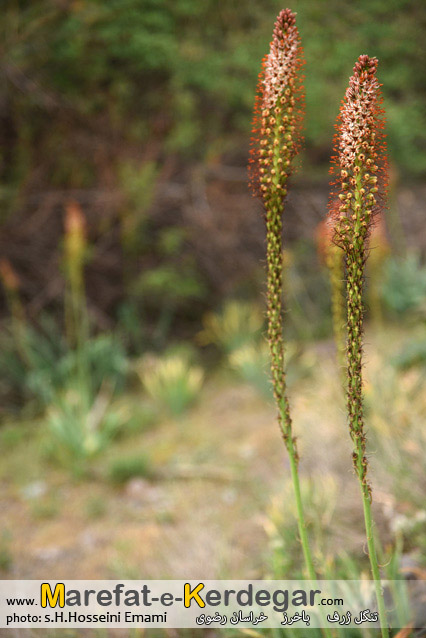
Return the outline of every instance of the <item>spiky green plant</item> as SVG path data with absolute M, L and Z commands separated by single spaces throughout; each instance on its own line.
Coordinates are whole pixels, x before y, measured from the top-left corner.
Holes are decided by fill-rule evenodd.
M 181 417 L 191 404 L 195 402 L 201 390 L 204 378 L 203 370 L 198 366 L 193 365 L 186 354 L 173 353 L 160 357 L 146 355 L 141 365 L 136 368 L 146 391 L 157 404 L 168 411 L 171 415 L 177 418 Z
M 261 310 L 258 306 L 248 302 L 232 300 L 226 303 L 220 312 L 209 312 L 203 318 L 203 329 L 197 336 L 198 342 L 202 345 L 214 344 L 223 352 L 228 355 L 237 350 L 256 341 L 261 334 L 264 324 L 264 318 Z
M 380 86 L 376 76 L 378 60 L 362 54 L 356 63 L 338 116 L 335 155 L 331 168 L 334 176 L 330 215 L 334 225 L 334 241 L 344 249 L 346 260 L 347 325 L 348 330 L 347 351 L 347 405 L 350 433 L 354 445 L 353 458 L 354 466 L 361 488 L 369 557 L 375 585 L 382 634 L 383 638 L 388 638 L 389 634 L 374 537 L 371 507 L 372 490 L 367 479 L 368 462 L 366 454 L 366 439 L 364 426 L 362 378 L 363 348 L 363 300 L 364 268 L 368 253 L 368 240 L 375 217 L 383 207 L 386 194 L 387 167 L 385 142 L 383 133 L 384 115 Z M 336 208 L 335 203 L 337 196 L 341 203 Z

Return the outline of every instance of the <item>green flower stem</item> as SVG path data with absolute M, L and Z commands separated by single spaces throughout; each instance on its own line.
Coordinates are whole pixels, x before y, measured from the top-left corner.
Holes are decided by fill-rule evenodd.
M 289 455 L 292 480 L 293 484 L 297 511 L 297 518 L 301 543 L 307 571 L 310 579 L 316 580 L 316 576 L 308 540 L 302 501 L 298 468 L 298 456 L 296 442 L 292 435 L 292 424 L 286 390 L 286 382 L 284 368 L 284 348 L 282 330 L 282 224 L 279 212 L 279 202 L 277 201 L 267 210 L 268 273 L 268 336 L 270 348 L 272 377 L 275 397 L 279 411 L 279 422 L 285 445 Z
M 293 439 L 290 436 L 287 448 L 289 455 L 292 480 L 296 505 L 297 520 L 300 539 L 306 567 L 309 578 L 313 583 L 317 583 L 317 579 L 310 547 L 307 533 L 307 529 L 303 507 L 298 468 L 298 458 Z M 333 634 L 329 628 L 324 627 L 321 632 L 328 638 L 332 638 Z M 320 617 L 325 622 L 325 615 L 322 609 L 320 609 Z
M 358 165 L 358 170 L 354 195 L 355 203 L 354 209 L 356 217 L 354 228 L 353 242 L 347 249 L 347 293 L 348 315 L 348 340 L 347 351 L 348 375 L 347 398 L 350 432 L 354 447 L 353 457 L 355 470 L 359 480 L 361 489 L 369 558 L 374 582 L 381 628 L 382 638 L 389 638 L 387 618 L 373 533 L 373 525 L 371 511 L 371 489 L 367 479 L 366 439 L 364 431 L 362 389 L 362 357 L 363 307 L 362 298 L 364 275 L 366 230 L 363 224 L 365 213 L 363 209 L 362 191 L 363 169 Z
M 289 455 L 291 475 L 295 497 L 298 529 L 307 573 L 311 581 L 317 582 L 315 570 L 307 533 L 307 529 L 302 500 L 298 467 L 298 455 L 296 442 L 292 434 L 292 424 L 286 387 L 286 381 L 284 369 L 284 351 L 282 317 L 282 225 L 281 210 L 282 206 L 281 195 L 277 195 L 270 200 L 266 213 L 267 237 L 267 251 L 268 273 L 267 279 L 268 319 L 268 337 L 270 349 L 272 378 L 275 397 L 279 411 L 278 418 L 285 445 Z M 327 638 L 331 638 L 332 634 L 329 628 L 323 628 L 323 633 Z M 322 612 L 320 617 L 324 618 Z
M 373 578 L 374 580 L 376 597 L 381 628 L 381 632 L 382 638 L 389 638 L 389 631 L 387 621 L 387 616 L 378 563 L 373 531 L 373 523 L 371 509 L 371 502 L 369 497 L 365 495 L 363 489 L 363 504 L 364 516 L 368 550 Z
M 306 567 L 310 581 L 316 581 L 317 579 L 313 563 L 313 560 L 308 539 L 307 530 L 302 501 L 298 467 L 297 454 L 294 448 L 293 441 L 290 437 L 289 442 L 290 442 L 287 448 L 289 453 L 291 473 L 294 491 L 296 505 L 298 528 Z
M 349 366 L 356 369 L 356 373 L 351 377 L 348 387 L 348 402 L 352 407 L 352 413 L 350 426 L 355 448 L 354 455 L 354 464 L 361 488 L 368 552 L 373 578 L 375 582 L 375 590 L 381 627 L 382 638 L 389 638 L 387 618 L 373 533 L 373 525 L 371 509 L 371 489 L 366 479 L 367 467 L 365 441 L 362 422 L 362 396 L 361 392 L 362 380 L 361 372 L 362 350 L 362 333 L 360 329 L 360 323 L 362 326 L 362 309 L 359 305 L 362 293 L 363 275 L 363 269 L 359 270 L 355 263 L 348 274 L 348 293 L 349 307 L 348 318 L 349 339 L 348 344 Z M 355 299 L 358 307 L 356 313 L 352 307 L 351 299 Z M 353 289 L 359 292 L 353 295 Z

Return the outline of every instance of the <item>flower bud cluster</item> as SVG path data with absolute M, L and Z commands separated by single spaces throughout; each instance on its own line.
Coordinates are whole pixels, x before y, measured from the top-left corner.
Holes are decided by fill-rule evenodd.
M 262 63 L 262 71 L 259 76 L 258 91 L 254 114 L 252 145 L 249 169 L 252 187 L 255 193 L 260 194 L 266 206 L 271 203 L 281 203 L 286 194 L 286 183 L 292 169 L 291 164 L 300 147 L 301 138 L 300 134 L 304 99 L 302 80 L 299 72 L 304 60 L 295 14 L 286 8 L 278 16 L 276 21 L 269 53 L 265 57 Z
M 361 54 L 355 65 L 340 111 L 336 127 L 335 146 L 336 155 L 332 159 L 331 173 L 335 176 L 332 184 L 334 188 L 330 202 L 330 213 L 334 220 L 335 234 L 335 241 L 345 249 L 364 248 L 366 239 L 373 224 L 374 217 L 382 209 L 386 194 L 387 178 L 386 146 L 383 132 L 384 124 L 384 115 L 380 85 L 376 76 L 378 60 Z M 340 202 L 336 208 L 336 199 Z

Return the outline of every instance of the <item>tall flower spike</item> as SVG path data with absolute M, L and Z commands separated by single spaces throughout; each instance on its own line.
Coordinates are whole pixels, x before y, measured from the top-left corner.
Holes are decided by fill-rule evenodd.
M 299 71 L 303 63 L 302 49 L 295 14 L 286 9 L 281 11 L 276 20 L 269 52 L 263 60 L 255 103 L 252 146 L 249 167 L 251 182 L 255 194 L 260 194 L 264 203 L 267 232 L 267 260 L 268 264 L 267 297 L 268 335 L 271 357 L 272 378 L 274 393 L 279 409 L 279 420 L 286 446 L 297 462 L 296 440 L 292 436 L 292 426 L 287 398 L 284 368 L 284 347 L 282 333 L 282 215 L 287 182 L 292 170 L 291 162 L 299 149 L 303 99 L 302 82 Z
M 347 401 L 351 433 L 355 446 L 354 465 L 370 498 L 371 492 L 367 479 L 367 460 L 365 454 L 365 443 L 362 398 L 362 342 L 363 314 L 362 295 L 365 261 L 367 256 L 368 238 L 375 218 L 385 204 L 387 171 L 386 149 L 383 132 L 384 116 L 380 86 L 376 76 L 378 60 L 362 54 L 356 63 L 340 111 L 336 127 L 335 148 L 337 155 L 332 158 L 332 174 L 338 175 L 332 183 L 334 189 L 330 201 L 330 215 L 334 225 L 334 240 L 345 251 L 347 270 L 348 337 L 347 353 L 348 359 L 348 394 Z
M 361 488 L 369 557 L 376 590 L 382 637 L 388 638 L 389 634 L 375 546 L 371 508 L 371 489 L 367 479 L 368 460 L 366 454 L 366 439 L 364 427 L 362 384 L 363 328 L 363 300 L 364 268 L 368 253 L 368 239 L 375 217 L 385 205 L 387 165 L 384 135 L 384 114 L 379 83 L 376 76 L 378 60 L 362 54 L 356 63 L 340 111 L 336 127 L 335 148 L 337 155 L 332 158 L 333 190 L 330 200 L 330 217 L 334 226 L 334 240 L 344 251 L 346 259 L 347 331 L 347 406 L 350 433 L 353 443 L 353 463 Z
M 268 334 L 273 388 L 278 410 L 278 420 L 289 458 L 296 503 L 299 532 L 307 571 L 311 580 L 316 578 L 308 540 L 301 497 L 296 440 L 293 436 L 284 368 L 284 346 L 282 330 L 282 249 L 282 217 L 287 181 L 292 169 L 291 163 L 300 146 L 300 134 L 302 110 L 302 83 L 299 71 L 303 61 L 299 34 L 294 13 L 287 9 L 280 12 L 276 20 L 269 52 L 263 59 L 255 105 L 253 136 L 249 167 L 251 183 L 255 193 L 261 196 L 264 205 L 267 234 L 267 302 Z

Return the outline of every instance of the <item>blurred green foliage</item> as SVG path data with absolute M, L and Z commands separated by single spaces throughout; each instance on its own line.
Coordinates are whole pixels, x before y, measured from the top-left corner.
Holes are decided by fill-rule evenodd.
M 109 470 L 109 477 L 112 482 L 117 485 L 121 485 L 133 478 L 153 478 L 154 474 L 155 474 L 150 462 L 149 457 L 139 452 L 138 455 L 116 459 L 111 464 Z
M 58 394 L 66 389 L 70 379 L 74 379 L 79 375 L 80 358 L 84 357 L 84 364 L 90 378 L 90 387 L 96 395 L 106 381 L 117 393 L 123 389 L 128 366 L 125 352 L 118 338 L 108 334 L 102 334 L 87 340 L 84 344 L 82 352 L 69 348 L 53 323 L 45 318 L 42 324 L 43 330 L 36 330 L 27 324 L 22 335 L 22 348 L 13 338 L 7 329 L 0 334 L 0 394 L 4 405 L 21 407 L 23 402 L 28 402 L 36 413 L 50 404 Z
M 407 254 L 405 258 L 389 258 L 386 264 L 381 293 L 384 303 L 393 315 L 397 317 L 411 313 L 420 318 L 424 318 L 426 314 L 426 268 L 422 263 L 420 256 L 416 253 L 412 252 Z
M 273 390 L 269 372 L 270 366 L 270 358 L 268 345 L 265 340 L 263 343 L 255 344 L 248 344 L 237 349 L 229 354 L 228 361 L 230 366 L 242 380 L 253 386 L 267 401 L 273 399 Z M 286 355 L 289 352 L 287 348 Z
M 186 233 L 185 229 L 174 227 L 166 227 L 159 230 L 155 235 L 152 228 L 148 228 L 143 234 L 145 238 L 150 237 L 150 244 L 145 247 L 143 237 L 134 240 L 149 264 L 140 272 L 134 274 L 127 286 L 127 295 L 119 311 L 123 336 L 129 338 L 133 346 L 142 351 L 149 344 L 157 348 L 163 348 L 169 338 L 173 322 L 179 314 L 185 315 L 186 319 L 190 319 L 194 302 L 199 302 L 205 299 L 208 287 L 197 269 L 194 256 L 185 252 Z
M 392 361 L 393 365 L 399 370 L 405 371 L 413 368 L 417 366 L 423 366 L 426 370 L 426 339 L 423 335 L 421 338 L 412 338 L 407 341 L 401 349 L 393 358 Z
M 284 6 L 276 0 L 204 0 L 75 0 L 57 4 L 46 0 L 6 0 L 3 6 L 1 33 L 3 77 L 1 117 L 5 126 L 1 165 L 4 198 L 7 204 L 13 201 L 14 189 L 45 170 L 51 185 L 83 188 L 96 182 L 103 160 L 114 166 L 113 148 L 147 144 L 161 149 L 162 154 L 178 153 L 191 160 L 214 158 L 229 151 L 241 157 L 241 149 L 247 147 L 256 78 L 262 57 L 267 50 L 276 13 Z M 293 0 L 291 7 L 296 12 L 306 54 L 306 141 L 312 163 L 328 162 L 334 120 L 353 65 L 360 52 L 378 56 L 388 119 L 389 146 L 394 163 L 408 175 L 418 176 L 426 173 L 426 115 L 423 106 L 426 95 L 424 67 L 424 29 L 426 25 L 426 6 L 413 0 L 329 0 L 326 4 L 309 0 Z M 135 182 L 128 170 L 119 165 L 114 172 L 134 190 Z M 146 178 L 155 164 L 150 163 Z
M 87 292 L 91 308 L 98 307 L 114 324 L 118 316 L 120 335 L 131 352 L 142 353 L 150 343 L 158 350 L 164 348 L 175 325 L 193 331 L 208 303 L 218 305 L 226 283 L 213 282 L 205 264 L 200 268 L 199 248 L 185 225 L 186 193 L 155 209 L 155 215 L 148 212 L 158 193 L 158 186 L 171 179 L 178 192 L 183 183 L 192 187 L 189 167 L 196 163 L 246 163 L 255 87 L 261 59 L 267 50 L 275 17 L 283 5 L 277 0 L 204 0 L 71 0 L 57 4 L 44 0 L 4 0 L 0 34 L 3 81 L 0 86 L 0 208 L 4 217 L 14 220 L 13 211 L 21 214 L 23 229 L 40 203 L 40 212 L 50 207 L 49 192 L 58 193 L 58 209 L 72 188 L 77 190 L 87 221 L 93 264 Z M 305 0 L 293 0 L 306 55 L 306 149 L 303 172 L 325 176 L 332 145 L 333 125 L 354 61 L 361 52 L 378 56 L 389 123 L 389 143 L 394 164 L 408 176 L 420 176 L 426 173 L 426 116 L 422 107 L 426 94 L 422 52 L 426 7 L 406 0 L 329 1 L 326 5 Z M 315 265 L 299 277 L 299 264 L 308 262 L 301 253 L 313 247 L 293 246 L 287 277 L 294 298 L 288 301 L 291 336 L 310 337 L 317 290 L 321 287 L 325 321 L 315 321 L 315 337 L 328 334 L 328 308 L 322 274 Z M 23 277 L 23 305 L 32 300 L 36 286 L 47 285 L 44 278 L 29 282 L 27 262 L 13 253 L 11 260 Z M 45 234 L 53 233 L 48 252 L 54 252 L 59 230 L 49 223 Z M 45 269 L 36 250 L 29 256 L 37 273 Z M 108 195 L 98 203 L 97 191 Z M 105 201 L 105 215 L 97 216 Z M 55 259 L 48 262 L 53 273 Z M 14 241 L 25 242 L 18 234 Z

